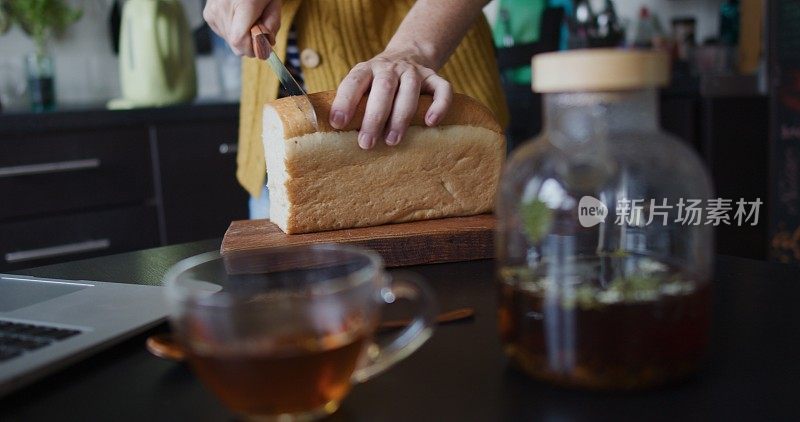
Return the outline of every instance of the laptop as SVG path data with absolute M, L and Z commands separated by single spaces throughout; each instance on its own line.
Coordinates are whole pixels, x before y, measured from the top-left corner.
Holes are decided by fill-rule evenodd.
M 165 320 L 167 313 L 162 287 L 89 281 L 73 281 L 0 274 L 0 397 L 69 364 L 86 357 L 106 347 L 144 331 Z

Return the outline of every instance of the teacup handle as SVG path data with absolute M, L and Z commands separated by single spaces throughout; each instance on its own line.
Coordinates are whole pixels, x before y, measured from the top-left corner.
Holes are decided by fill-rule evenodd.
M 405 272 L 394 276 L 385 275 L 390 278 L 387 287 L 384 287 L 380 293 L 382 300 L 387 304 L 392 303 L 397 299 L 407 299 L 418 303 L 419 308 L 416 315 L 408 326 L 398 333 L 394 335 L 382 345 L 375 343 L 370 344 L 365 352 L 366 361 L 352 376 L 353 381 L 360 383 L 366 381 L 388 369 L 414 352 L 431 337 L 436 322 L 437 308 L 435 299 L 433 294 L 420 277 L 411 273 Z

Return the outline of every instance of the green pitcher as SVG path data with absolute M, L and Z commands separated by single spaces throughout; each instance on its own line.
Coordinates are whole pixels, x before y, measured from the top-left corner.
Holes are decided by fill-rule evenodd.
M 197 89 L 194 48 L 191 34 L 180 0 L 128 0 L 124 5 L 120 33 L 119 63 L 122 98 L 109 102 L 109 108 L 125 108 L 159 106 L 188 102 L 195 98 Z

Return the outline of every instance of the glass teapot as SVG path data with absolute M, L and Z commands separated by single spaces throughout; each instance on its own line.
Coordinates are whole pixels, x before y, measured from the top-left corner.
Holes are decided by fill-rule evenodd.
M 707 349 L 710 321 L 710 282 L 714 234 L 697 211 L 711 196 L 711 181 L 699 158 L 685 143 L 659 130 L 657 116 L 658 86 L 668 82 L 668 58 L 660 53 L 628 50 L 577 50 L 535 56 L 533 64 L 534 90 L 544 93 L 545 120 L 543 133 L 514 152 L 502 176 L 497 208 L 498 228 L 496 240 L 499 288 L 499 327 L 504 347 L 512 362 L 531 375 L 561 385 L 598 389 L 634 389 L 662 384 L 688 376 L 697 369 Z

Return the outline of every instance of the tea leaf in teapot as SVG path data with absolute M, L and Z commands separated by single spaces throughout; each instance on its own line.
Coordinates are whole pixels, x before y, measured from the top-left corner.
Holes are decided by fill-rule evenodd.
M 543 238 L 549 231 L 552 225 L 553 217 L 553 211 L 543 202 L 537 199 L 534 199 L 527 202 L 523 202 L 520 206 L 520 211 L 524 233 L 531 242 L 537 242 Z

